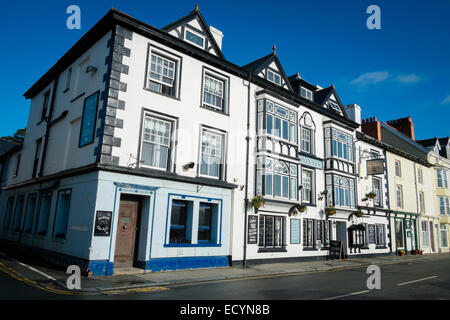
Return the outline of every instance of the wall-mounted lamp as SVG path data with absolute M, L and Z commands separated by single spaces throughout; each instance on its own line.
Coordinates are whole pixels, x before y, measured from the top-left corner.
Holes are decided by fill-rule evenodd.
M 195 164 L 194 162 L 190 162 L 188 163 L 183 166 L 183 170 L 186 171 L 190 169 L 194 168 Z
M 87 67 L 86 72 L 87 73 L 95 74 L 93 73 L 97 72 L 97 68 L 91 65 Z
M 299 191 L 302 190 L 303 186 L 301 185 L 299 185 L 298 188 Z

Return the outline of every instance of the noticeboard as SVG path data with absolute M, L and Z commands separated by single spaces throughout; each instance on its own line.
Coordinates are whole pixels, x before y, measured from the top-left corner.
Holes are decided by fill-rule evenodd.
M 300 244 L 300 219 L 291 219 L 290 222 L 290 240 L 291 244 Z
M 331 259 L 337 259 L 337 258 L 346 260 L 345 259 L 345 256 L 343 244 L 343 241 L 337 240 L 338 241 L 333 240 L 331 241 L 330 242 L 329 254 L 328 258 Z
M 248 244 L 257 244 L 257 240 L 258 220 L 258 216 L 254 215 L 250 215 L 249 217 L 248 215 Z
M 112 213 L 111 211 L 97 211 L 96 214 L 94 236 L 110 236 L 111 225 Z

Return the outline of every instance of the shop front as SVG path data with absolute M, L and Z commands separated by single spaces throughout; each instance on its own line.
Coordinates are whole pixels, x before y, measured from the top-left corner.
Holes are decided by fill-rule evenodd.
M 406 254 L 410 254 L 412 250 L 420 250 L 420 247 L 418 233 L 418 214 L 405 212 L 392 212 L 391 217 L 392 236 L 392 241 L 393 245 L 392 250 L 398 255 Z

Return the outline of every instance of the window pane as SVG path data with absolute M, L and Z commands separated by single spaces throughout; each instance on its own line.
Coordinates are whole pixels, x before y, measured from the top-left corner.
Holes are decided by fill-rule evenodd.
M 211 239 L 212 216 L 212 204 L 202 203 L 200 203 L 199 212 L 198 233 L 198 240 L 201 241 L 210 241 Z
M 275 179 L 274 184 L 276 185 L 274 186 L 275 192 L 275 196 L 276 196 L 280 197 L 281 195 L 281 176 L 279 175 L 274 175 Z
M 265 194 L 268 195 L 273 195 L 272 184 L 272 182 L 273 178 L 271 173 L 266 173 L 265 180 Z
M 67 229 L 68 218 L 70 206 L 70 192 L 61 192 L 59 193 L 57 210 L 55 220 L 54 233 L 54 237 L 59 238 L 65 238 Z
M 186 236 L 186 231 L 187 213 L 188 205 L 186 201 L 174 200 L 172 203 L 171 220 L 169 242 L 172 243 L 190 243 Z

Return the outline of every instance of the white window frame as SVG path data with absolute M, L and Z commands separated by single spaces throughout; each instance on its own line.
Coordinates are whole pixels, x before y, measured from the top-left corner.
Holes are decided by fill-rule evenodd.
M 379 206 L 380 208 L 383 204 L 382 199 L 382 179 L 377 178 L 373 177 L 372 182 L 373 193 L 374 191 L 376 195 L 376 196 L 374 200 L 374 206 Z M 378 182 L 379 186 L 379 189 L 376 189 L 375 184 L 375 182 Z
M 174 144 L 172 143 L 173 139 L 173 133 L 175 126 L 176 128 L 176 123 L 174 119 L 168 119 L 164 117 L 159 116 L 149 112 L 145 112 L 142 121 L 142 127 L 140 147 L 140 153 L 139 160 L 140 166 L 154 169 L 162 171 L 171 171 L 171 166 L 174 152 L 173 151 Z M 145 124 L 147 117 L 164 123 L 169 123 L 169 132 L 168 143 L 169 144 L 165 145 L 161 143 L 152 142 L 151 140 L 145 141 Z M 159 146 L 164 146 L 168 148 L 166 166 L 163 168 L 146 164 L 143 161 L 142 155 L 143 147 L 144 142 L 145 143 L 153 144 Z M 152 156 L 155 157 L 155 155 Z
M 423 170 L 420 168 L 418 168 L 418 182 L 421 184 L 423 184 Z
M 420 191 L 419 194 L 419 213 L 425 213 L 425 196 L 423 191 Z
M 395 160 L 394 164 L 395 170 L 395 176 L 400 177 L 401 177 L 401 165 L 400 161 L 396 160 Z
M 193 45 L 202 49 L 205 49 L 206 40 L 205 36 L 204 36 L 199 33 L 195 31 L 190 28 L 185 28 L 184 36 L 184 40 Z M 187 32 L 189 32 L 198 37 L 202 38 L 203 42 L 203 46 L 198 45 L 198 44 L 187 39 Z
M 302 199 L 302 203 L 311 204 L 315 203 L 314 202 L 314 192 L 313 194 L 314 188 L 314 171 L 305 169 L 302 168 L 302 193 L 301 191 Z M 305 190 L 309 190 L 309 193 L 310 199 L 305 199 L 304 194 L 305 196 Z M 308 184 L 307 179 L 309 178 L 309 184 L 309 188 L 304 188 L 308 186 Z M 304 173 L 309 174 L 309 177 L 304 176 Z M 306 182 L 305 183 L 305 178 L 306 178 Z
M 270 70 L 271 69 L 267 69 L 267 80 L 275 84 L 281 86 L 281 84 L 282 86 L 281 75 L 275 72 Z M 272 75 L 273 79 L 274 80 L 270 80 L 269 78 L 269 74 L 270 72 L 273 76 Z M 277 83 L 275 79 L 276 79 L 277 76 L 279 79 L 279 83 Z
M 181 68 L 182 58 L 170 52 L 166 52 L 165 50 L 149 45 L 147 59 L 146 74 L 145 89 L 149 91 L 169 97 L 179 99 L 180 84 L 179 86 L 181 80 L 180 76 L 181 72 L 180 73 Z M 172 85 L 170 85 L 160 80 L 157 80 L 150 77 L 152 59 L 152 55 L 158 56 L 175 64 L 174 69 L 174 75 Z M 170 94 L 164 92 L 163 86 L 168 87 L 172 90 Z M 152 89 L 151 82 L 152 82 L 160 87 L 159 90 Z
M 148 77 L 150 82 L 151 81 L 156 82 L 163 85 L 168 86 L 172 88 L 174 87 L 176 79 L 176 71 L 177 65 L 176 61 L 174 61 L 162 55 L 155 52 L 151 52 L 150 55 L 149 65 L 150 65 Z M 152 68 L 153 56 L 157 59 L 161 59 L 162 63 L 161 68 L 161 72 L 154 71 L 150 68 Z M 171 80 L 172 84 L 170 85 L 166 82 L 150 77 L 151 73 L 154 73 L 160 76 L 160 78 L 167 78 Z M 164 65 L 166 61 L 168 65 L 167 72 L 173 71 L 173 74 L 171 78 L 168 74 L 164 75 L 165 66 Z M 170 65 L 171 64 L 174 66 L 170 67 Z M 158 67 L 158 64 L 156 64 L 156 67 Z
M 313 130 L 310 129 L 302 126 L 301 129 L 301 150 L 304 152 L 308 153 L 312 153 L 312 138 Z M 309 139 L 305 139 L 305 131 L 309 133 Z M 304 141 L 308 146 L 309 144 L 309 148 L 307 151 L 304 147 Z
M 440 215 L 450 215 L 450 210 L 449 199 L 448 197 L 440 196 L 438 197 L 439 205 L 439 209 Z
M 438 169 L 437 171 L 436 169 L 437 187 L 440 188 L 448 188 L 447 174 L 446 170 L 442 169 Z
M 311 101 L 313 100 L 312 95 L 312 91 L 307 89 L 302 86 L 301 89 L 301 96 Z
M 206 127 L 202 127 L 200 134 L 200 144 L 199 149 L 200 147 L 199 161 L 198 176 L 221 180 L 224 178 L 225 166 L 225 156 L 227 141 L 227 137 L 226 133 Z M 203 147 L 203 143 L 204 133 L 218 137 L 220 137 L 220 157 L 214 157 L 216 158 L 220 158 L 218 164 L 217 162 L 218 168 L 218 175 L 216 176 L 201 173 L 201 167 L 203 163 L 203 154 L 204 156 Z M 206 154 L 209 158 L 214 156 L 210 154 Z
M 228 109 L 227 107 L 228 93 L 228 79 L 225 78 L 216 74 L 205 69 L 203 73 L 202 90 L 202 105 L 224 113 L 226 113 Z M 206 77 L 210 78 L 214 81 L 223 83 L 222 84 L 222 97 L 219 97 L 220 98 L 222 99 L 222 107 L 219 107 L 213 104 L 206 102 L 205 100 L 206 94 L 205 96 L 206 82 Z M 218 97 L 216 94 L 209 92 L 212 96 Z
M 396 185 L 396 203 L 397 207 L 402 208 L 403 208 L 403 190 L 402 185 Z

